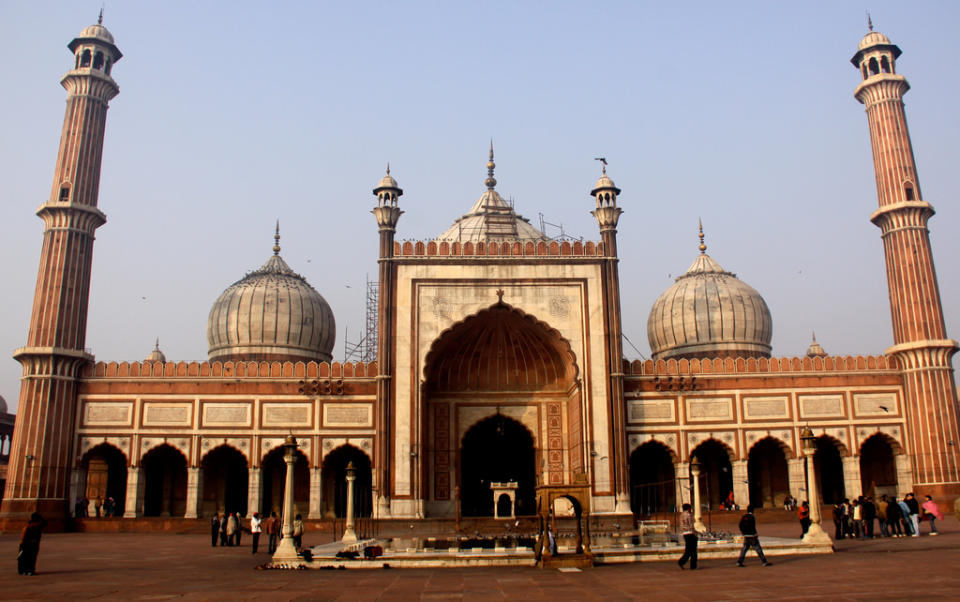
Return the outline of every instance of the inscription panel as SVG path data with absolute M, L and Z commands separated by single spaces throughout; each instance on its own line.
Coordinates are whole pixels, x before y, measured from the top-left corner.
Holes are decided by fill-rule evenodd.
M 215 402 L 212 401 L 208 402 L 204 402 L 202 408 L 202 422 L 204 426 L 251 426 L 251 404 L 248 402 L 237 402 L 233 403 Z
M 785 419 L 789 418 L 789 407 L 788 398 L 784 396 L 782 397 L 754 397 L 744 398 L 744 417 L 748 419 Z
M 733 398 L 687 398 L 686 402 L 687 416 L 687 420 L 691 422 L 702 421 L 733 420 Z
M 895 393 L 866 393 L 864 394 L 854 394 L 854 405 L 856 416 L 896 416 L 899 412 L 897 397 Z
M 641 400 L 630 400 L 629 405 L 628 420 L 632 423 L 669 422 L 674 422 L 676 419 L 675 406 L 673 399 L 645 399 Z
M 328 404 L 323 405 L 323 425 L 330 427 L 335 426 L 342 427 L 346 426 L 353 427 L 369 427 L 373 425 L 371 404 Z
M 800 413 L 801 417 L 819 417 L 821 418 L 834 417 L 840 418 L 844 416 L 843 403 L 843 395 L 837 394 L 828 394 L 826 395 L 802 395 L 799 397 Z
M 144 406 L 142 422 L 144 426 L 182 426 L 187 427 L 192 425 L 192 403 L 180 403 L 146 402 Z
M 133 401 L 127 402 L 86 402 L 83 419 L 84 426 L 100 426 L 104 425 L 119 426 L 129 426 L 132 424 L 133 406 Z
M 312 422 L 312 404 L 306 403 L 300 403 L 296 404 L 291 403 L 287 404 L 264 404 L 262 407 L 262 426 L 310 426 Z

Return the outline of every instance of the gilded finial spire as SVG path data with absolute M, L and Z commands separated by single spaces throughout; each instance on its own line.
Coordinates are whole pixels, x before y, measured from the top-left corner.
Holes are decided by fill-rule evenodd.
M 279 242 L 280 238 L 279 229 L 279 219 L 276 223 L 276 228 L 274 237 L 275 243 L 272 250 L 275 256 L 279 255 L 280 249 Z
M 812 341 L 815 342 L 816 342 L 815 330 L 814 332 L 812 329 Z
M 159 339 L 157 336 L 155 343 L 155 350 L 158 351 L 159 351 Z
M 97 20 L 98 25 L 102 25 L 104 9 L 104 5 L 102 5 L 98 16 L 98 22 Z
M 387 162 L 386 167 L 386 174 L 389 175 L 390 175 L 390 164 L 391 163 Z
M 705 254 L 707 248 L 704 242 L 704 235 L 702 223 L 702 219 L 698 218 L 699 232 L 698 236 L 699 238 L 699 250 L 701 254 Z
M 489 159 L 487 164 L 488 176 L 485 182 L 488 190 L 493 190 L 497 182 L 494 176 L 494 171 L 495 167 L 494 156 L 493 141 L 491 137 L 489 155 Z
M 868 10 L 866 12 L 868 19 L 868 27 L 870 32 L 874 31 L 874 27 L 872 22 L 872 18 Z

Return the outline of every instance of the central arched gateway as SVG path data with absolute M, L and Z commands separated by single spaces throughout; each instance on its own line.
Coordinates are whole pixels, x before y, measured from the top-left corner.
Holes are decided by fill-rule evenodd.
M 531 515 L 537 510 L 534 490 L 537 485 L 563 485 L 572 482 L 572 474 L 582 479 L 588 451 L 583 434 L 583 401 L 577 377 L 578 369 L 570 345 L 557 330 L 502 301 L 463 320 L 440 335 L 425 358 L 422 421 L 421 491 L 426 515 L 454 517 L 460 501 L 463 516 L 493 516 L 493 502 L 489 482 L 518 481 L 516 514 Z

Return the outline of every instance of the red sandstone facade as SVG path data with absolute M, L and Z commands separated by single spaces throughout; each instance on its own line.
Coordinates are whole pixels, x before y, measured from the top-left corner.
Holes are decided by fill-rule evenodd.
M 527 496 L 536 484 L 587 486 L 591 512 L 612 517 L 668 511 L 689 498 L 689 461 L 695 457 L 704 465 L 704 498 L 713 505 L 732 491 L 739 503 L 780 504 L 786 495 L 806 499 L 799 431 L 809 425 L 818 436 L 817 463 L 823 502 L 864 493 L 901 495 L 911 489 L 950 497 L 959 493 L 957 403 L 951 359 L 958 343 L 947 338 L 926 227 L 933 208 L 922 200 L 903 110 L 906 81 L 893 70 L 899 50 L 880 34 L 868 34 L 853 61 L 865 76 L 855 95 L 867 106 L 880 207 L 870 219 L 882 229 L 896 345 L 882 357 L 837 357 L 814 353 L 805 358 L 688 358 L 628 363 L 622 361 L 619 262 L 616 241 L 620 192 L 605 172 L 592 191 L 601 242 L 497 239 L 394 242 L 403 192 L 388 171 L 374 191 L 379 239 L 378 362 L 367 364 L 267 361 L 94 363 L 83 347 L 94 232 L 106 220 L 96 205 L 107 102 L 118 93 L 109 71 L 120 55 L 108 31 L 96 24 L 71 43 L 77 66 L 66 75 L 67 110 L 50 200 L 38 210 L 46 227 L 27 345 L 15 354 L 25 368 L 11 462 L 0 517 L 19 520 L 33 511 L 64 519 L 78 497 L 114 496 L 123 516 L 202 517 L 224 509 L 267 512 L 279 506 L 278 450 L 290 432 L 302 443 L 297 462 L 295 504 L 310 519 L 341 516 L 343 471 L 349 461 L 359 467 L 360 514 L 384 518 L 451 518 L 484 502 L 465 476 L 482 474 L 473 439 L 494 459 L 499 448 L 531 454 L 520 488 Z M 500 233 L 510 230 L 513 209 L 500 204 L 490 215 Z M 486 202 L 497 202 L 491 150 Z

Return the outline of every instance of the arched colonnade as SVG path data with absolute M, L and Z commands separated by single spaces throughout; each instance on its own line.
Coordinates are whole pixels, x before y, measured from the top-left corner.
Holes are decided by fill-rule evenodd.
M 72 475 L 71 497 L 74 502 L 85 497 L 90 500 L 89 515 L 93 515 L 94 499 L 113 497 L 117 509 L 114 515 L 129 518 L 147 516 L 198 518 L 225 512 L 237 512 L 248 517 L 255 511 L 267 516 L 271 511 L 281 515 L 286 468 L 282 445 L 265 449 L 256 467 L 252 466 L 245 450 L 226 443 L 212 446 L 203 453 L 196 466 L 191 466 L 185 453 L 174 444 L 163 441 L 143 451 L 137 466 L 131 466 L 126 453 L 109 442 L 99 443 L 82 454 Z M 312 519 L 344 517 L 346 510 L 346 466 L 352 462 L 356 471 L 355 494 L 355 517 L 371 516 L 372 507 L 372 465 L 367 452 L 348 442 L 326 449 L 320 466 L 312 467 L 302 449 L 297 449 L 294 467 L 294 512 Z
M 634 515 L 645 516 L 678 511 L 681 504 L 692 501 L 690 463 L 695 458 L 700 465 L 700 500 L 704 508 L 718 509 L 731 491 L 737 504 L 744 508 L 748 503 L 758 507 L 782 507 L 787 494 L 800 501 L 807 500 L 805 457 L 782 440 L 773 436 L 766 436 L 753 441 L 744 457 L 739 457 L 728 444 L 712 437 L 701 441 L 691 450 L 688 458 L 681 459 L 670 443 L 654 438 L 635 442 L 630 458 L 631 507 Z M 862 495 L 879 496 L 883 494 L 902 497 L 912 486 L 909 461 L 900 444 L 888 434 L 876 431 L 865 438 L 855 455 L 841 442 L 825 433 L 817 437 L 814 457 L 821 503 L 828 504 Z

